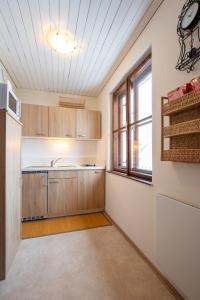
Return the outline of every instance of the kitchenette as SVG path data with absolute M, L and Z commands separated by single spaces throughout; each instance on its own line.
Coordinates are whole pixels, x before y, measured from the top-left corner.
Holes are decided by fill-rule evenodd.
M 101 114 L 99 111 L 82 108 L 76 108 L 57 106 L 47 106 L 32 104 L 26 104 L 22 103 L 22 112 L 21 121 L 23 125 L 22 132 L 22 221 L 38 220 L 42 219 L 97 212 L 104 211 L 105 191 L 105 165 L 98 163 L 96 157 L 96 142 L 101 139 Z
M 16 90 L 11 82 L 0 83 L 0 131 L 2 139 L 0 146 L 0 178 L 1 182 L 0 199 L 1 226 L 0 235 L 0 279 L 5 279 L 19 247 L 21 240 L 36 237 L 103 226 L 110 224 L 103 213 L 105 208 L 105 162 L 98 157 L 97 144 L 102 138 L 101 126 L 102 127 L 101 113 L 95 104 L 95 98 L 76 97 L 65 95 L 46 93 L 39 91 L 35 92 L 23 90 Z

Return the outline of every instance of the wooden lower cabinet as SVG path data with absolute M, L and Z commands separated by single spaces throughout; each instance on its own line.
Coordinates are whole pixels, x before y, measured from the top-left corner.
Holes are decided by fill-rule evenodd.
M 26 173 L 22 175 L 23 184 L 22 185 L 22 218 L 26 218 L 46 216 L 47 214 L 47 173 Z
M 81 210 L 85 210 L 102 209 L 104 208 L 105 190 L 105 172 L 101 170 L 92 170 L 86 171 L 88 170 L 84 171 L 79 171 L 78 180 L 78 208 Z
M 65 215 L 71 212 L 78 210 L 78 191 L 77 187 L 78 179 L 76 178 L 64 178 L 60 179 L 54 178 L 56 179 L 49 179 L 48 184 L 48 215 L 50 216 Z
M 104 209 L 105 189 L 105 170 L 84 170 L 80 171 L 48 171 L 48 200 L 45 192 L 47 187 L 45 187 L 45 178 L 43 174 L 37 173 L 29 173 L 23 174 L 23 195 L 22 199 L 23 207 L 23 217 L 39 216 L 43 215 L 51 217 L 62 216 L 72 214 L 96 211 Z
M 104 171 L 96 170 L 94 171 L 89 171 L 91 172 L 90 175 L 91 179 L 90 181 L 93 187 L 93 203 L 90 205 L 94 206 L 93 205 L 97 208 L 104 208 L 105 204 L 105 173 Z

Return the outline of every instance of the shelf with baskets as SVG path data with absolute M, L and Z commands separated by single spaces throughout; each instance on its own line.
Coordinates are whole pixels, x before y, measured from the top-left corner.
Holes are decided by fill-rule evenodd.
M 187 162 L 196 163 L 200 163 L 200 91 L 194 91 L 196 92 L 191 92 L 175 100 L 169 101 L 168 98 L 164 97 L 161 98 L 161 160 L 164 161 Z

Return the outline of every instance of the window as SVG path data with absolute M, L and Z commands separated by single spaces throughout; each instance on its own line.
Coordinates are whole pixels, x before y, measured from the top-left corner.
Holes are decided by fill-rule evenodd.
M 126 86 L 125 84 L 120 87 L 120 89 L 115 93 L 114 98 L 113 106 L 114 112 L 114 117 L 115 115 L 113 126 L 113 134 L 114 166 L 115 170 L 119 170 L 122 172 L 126 172 L 127 168 L 127 109 L 126 90 Z
M 113 170 L 131 176 L 151 181 L 152 177 L 152 82 L 151 61 L 149 57 L 134 73 L 129 76 L 126 80 L 114 94 L 113 97 Z

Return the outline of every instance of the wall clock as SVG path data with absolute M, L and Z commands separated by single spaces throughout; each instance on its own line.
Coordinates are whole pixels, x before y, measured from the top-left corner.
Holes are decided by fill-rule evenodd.
M 177 65 L 176 64 L 176 69 L 189 72 L 194 70 L 194 66 L 200 58 L 200 0 L 187 0 L 185 4 L 182 9 L 181 13 L 179 17 L 177 28 L 177 33 L 179 37 L 180 50 L 180 54 Z

